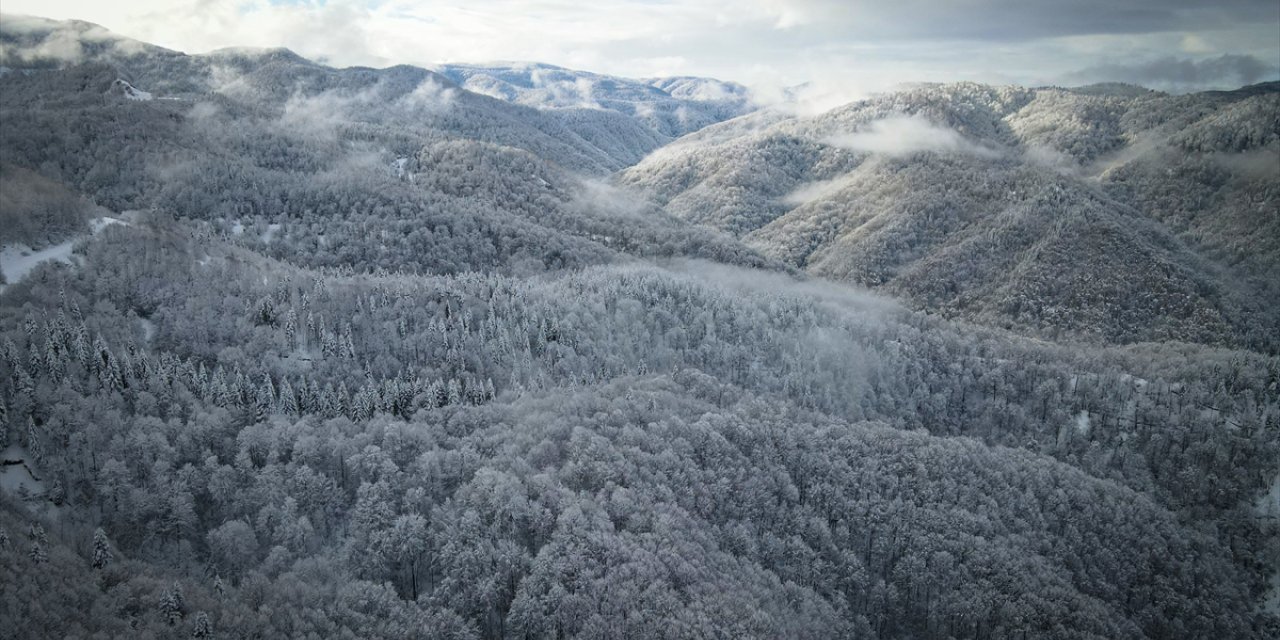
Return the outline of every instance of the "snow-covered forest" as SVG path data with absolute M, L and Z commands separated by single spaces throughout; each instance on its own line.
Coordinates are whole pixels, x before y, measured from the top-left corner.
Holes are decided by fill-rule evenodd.
M 546 66 L 331 68 L 284 50 L 227 50 L 192 56 L 126 39 L 95 25 L 4 16 L 0 33 L 0 638 L 982 638 L 1267 638 L 1280 632 L 1280 85 L 1178 96 L 1115 85 L 1080 89 L 929 85 L 871 98 L 816 116 L 758 106 L 741 85 L 689 77 L 630 80 Z

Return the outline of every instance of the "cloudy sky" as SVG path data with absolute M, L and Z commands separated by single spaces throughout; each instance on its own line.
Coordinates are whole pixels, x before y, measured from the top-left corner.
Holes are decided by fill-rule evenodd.
M 1274 0 L 433 0 L 4 0 L 4 12 L 93 21 L 126 36 L 193 53 L 229 46 L 286 46 L 310 58 L 338 65 L 430 64 L 443 62 L 536 61 L 624 76 L 695 74 L 741 81 L 766 92 L 808 81 L 815 93 L 856 94 L 910 81 L 970 80 L 1030 84 L 1077 84 L 1109 80 L 1133 82 L 1168 90 L 1229 87 L 1280 77 L 1280 2 Z

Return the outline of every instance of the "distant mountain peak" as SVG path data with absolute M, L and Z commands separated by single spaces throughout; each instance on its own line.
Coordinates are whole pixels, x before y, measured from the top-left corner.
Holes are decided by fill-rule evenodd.
M 563 68 L 548 63 L 450 64 L 438 66 L 436 70 L 467 90 L 503 100 L 541 109 L 587 109 L 617 113 L 640 121 L 665 138 L 676 138 L 713 124 L 751 112 L 758 108 L 745 86 L 713 79 L 689 77 L 634 79 Z
M 1106 96 L 1124 98 L 1133 98 L 1152 95 L 1163 95 L 1163 93 L 1134 84 L 1115 82 L 1104 82 L 1074 87 L 1068 90 L 1081 95 Z

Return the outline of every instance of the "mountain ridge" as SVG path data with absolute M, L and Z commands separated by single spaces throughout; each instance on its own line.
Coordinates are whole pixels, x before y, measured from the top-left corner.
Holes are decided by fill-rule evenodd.
M 889 289 L 922 307 L 1048 332 L 1094 330 L 1109 340 L 1205 338 L 1180 333 L 1119 336 L 1135 326 L 1151 326 L 1171 307 L 1164 301 L 1134 319 L 1108 320 L 1107 304 L 1122 304 L 1144 291 L 1167 289 L 1202 300 L 1171 314 L 1192 326 L 1232 325 L 1209 340 L 1240 341 L 1273 351 L 1280 317 L 1262 301 L 1275 300 L 1280 254 L 1268 238 L 1280 237 L 1280 204 L 1270 170 L 1280 168 L 1280 85 L 1270 83 L 1237 91 L 1175 96 L 1153 92 L 1101 96 L 1067 90 L 973 85 L 927 85 L 860 101 L 814 116 L 748 117 L 712 126 L 661 150 L 620 174 L 619 182 L 646 194 L 678 216 L 741 236 L 748 245 L 811 273 Z M 1150 242 L 1163 247 L 1192 279 L 1114 288 L 1112 294 L 1082 305 L 1089 317 L 1074 321 L 1019 320 L 995 294 L 957 291 L 941 299 L 933 288 L 946 271 L 898 279 L 897 265 L 925 258 L 959 267 L 1004 255 L 999 251 L 963 250 L 965 234 L 1008 234 L 1008 216 L 1031 214 L 1043 220 L 1027 238 L 1040 237 L 1056 216 L 1082 220 L 1072 207 L 1097 208 L 1114 212 L 1101 228 L 1115 228 L 1130 237 L 1120 255 L 1141 256 Z M 1059 302 L 1021 289 L 1016 274 L 986 266 L 984 280 L 1004 283 L 1009 294 L 1042 306 Z M 1126 265 L 1124 273 L 1168 273 L 1164 258 L 1143 266 Z M 1142 232 L 1124 231 L 1134 213 L 1148 221 Z M 1211 211 L 1190 215 L 1186 207 L 1216 201 Z M 1159 173 L 1171 167 L 1188 180 L 1181 183 Z M 981 302 L 977 311 L 963 312 L 967 295 Z M 1088 254 L 1088 244 L 1053 251 Z M 933 246 L 960 254 L 929 254 Z M 1015 204 L 1031 196 L 1032 210 Z M 1205 313 L 1229 318 L 1205 322 Z
M 95 24 L 84 22 L 62 22 L 26 16 L 6 16 L 5 41 L 0 43 L 0 65 L 15 61 L 21 66 L 48 69 L 69 63 L 102 62 L 120 70 L 125 80 L 159 95 L 194 97 L 214 90 L 228 80 L 225 67 L 237 74 L 263 75 L 281 67 L 313 73 L 344 75 L 364 73 L 380 76 L 400 74 L 434 74 L 443 85 L 478 90 L 478 94 L 545 112 L 543 118 L 556 121 L 577 136 L 600 144 L 610 158 L 604 167 L 612 171 L 637 161 L 648 152 L 692 130 L 756 109 L 743 86 L 705 78 L 681 78 L 635 80 L 580 71 L 539 63 L 522 63 L 509 66 L 479 65 L 440 65 L 435 68 L 400 64 L 377 69 L 359 66 L 334 68 L 307 59 L 284 47 L 253 48 L 231 47 L 195 54 L 172 51 L 115 34 Z M 715 87 L 722 98 L 709 100 L 698 97 L 697 83 Z M 528 92 L 500 91 L 498 84 L 513 89 L 508 80 L 526 84 Z M 656 85 L 667 82 L 686 97 L 676 97 Z M 608 85 L 601 96 L 592 96 L 591 87 L 598 83 Z M 20 52 L 36 52 L 29 60 Z

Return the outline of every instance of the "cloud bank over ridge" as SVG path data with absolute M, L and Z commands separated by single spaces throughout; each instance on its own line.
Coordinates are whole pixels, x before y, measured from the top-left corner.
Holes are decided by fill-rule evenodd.
M 133 38 L 194 54 L 228 46 L 287 47 L 309 58 L 338 66 L 529 60 L 630 77 L 704 75 L 747 83 L 764 98 L 781 98 L 784 88 L 809 83 L 806 94 L 823 103 L 839 103 L 906 82 L 969 80 L 999 84 L 1077 84 L 1100 81 L 1125 81 L 1173 91 L 1226 88 L 1280 77 L 1280 6 L 1272 0 L 1226 0 L 1211 5 L 1190 0 L 1138 0 L 1122 3 L 1087 0 L 1069 3 L 981 0 L 959 4 L 928 0 L 906 0 L 888 5 L 868 0 L 747 0 L 728 10 L 722 2 L 699 0 L 657 3 L 639 0 L 611 0 L 576 4 L 553 0 L 444 0 L 429 3 L 403 0 L 139 0 L 123 5 L 82 0 L 7 0 L 5 28 L 20 27 L 14 13 L 88 20 Z M 43 54 L 72 60 L 78 53 L 76 40 L 45 42 Z

